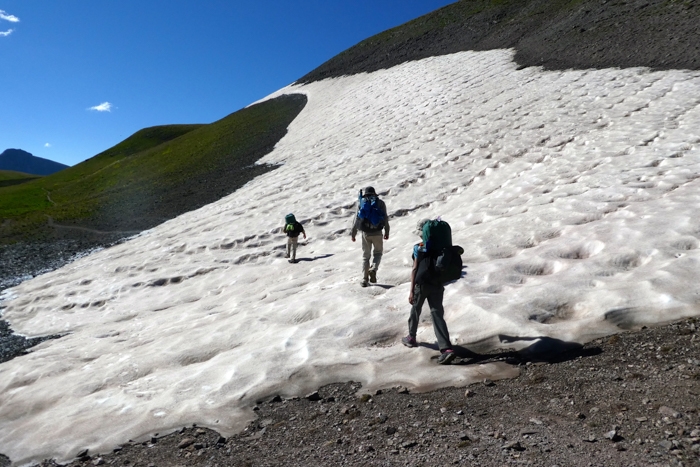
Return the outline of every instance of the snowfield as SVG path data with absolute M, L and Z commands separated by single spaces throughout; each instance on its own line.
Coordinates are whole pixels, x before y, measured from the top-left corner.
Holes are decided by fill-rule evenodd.
M 419 239 L 412 231 L 420 218 L 441 216 L 453 226 L 453 241 L 465 249 L 466 276 L 445 289 L 445 315 L 454 344 L 470 348 L 523 348 L 542 338 L 582 343 L 604 335 L 700 314 L 700 72 L 678 71 L 653 72 L 643 68 L 547 72 L 537 68 L 516 69 L 512 51 L 502 50 L 435 57 L 377 72 L 288 87 L 272 94 L 305 93 L 309 102 L 274 150 L 260 162 L 281 165 L 228 197 L 170 221 L 123 244 L 96 253 L 9 290 L 4 297 L 4 316 L 17 332 L 29 336 L 65 333 L 64 337 L 42 343 L 29 354 L 0 365 L 0 451 L 20 465 L 45 458 L 70 459 L 80 451 L 105 452 L 116 445 L 195 423 L 227 435 L 242 429 L 253 418 L 255 402 L 274 396 L 303 396 L 329 382 L 360 381 L 364 391 L 403 385 L 418 391 L 515 376 L 519 370 L 502 362 L 444 367 L 434 363 L 437 351 L 427 346 L 409 350 L 398 342 L 407 330 L 411 246 Z M 392 224 L 376 286 L 361 289 L 361 246 L 348 238 L 358 189 L 373 185 L 387 204 Z M 284 260 L 283 218 L 290 211 L 304 224 L 309 239 L 300 245 L 297 265 Z M 427 304 L 417 340 L 432 345 L 434 338 Z

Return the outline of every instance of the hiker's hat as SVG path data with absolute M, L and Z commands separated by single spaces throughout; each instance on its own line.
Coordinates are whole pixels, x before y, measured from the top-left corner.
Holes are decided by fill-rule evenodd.
M 419 220 L 416 225 L 416 229 L 414 233 L 422 237 L 422 231 L 425 224 L 431 220 L 427 218 L 426 218 Z
M 376 195 L 376 192 L 374 188 L 375 187 L 369 186 L 364 189 L 364 195 Z

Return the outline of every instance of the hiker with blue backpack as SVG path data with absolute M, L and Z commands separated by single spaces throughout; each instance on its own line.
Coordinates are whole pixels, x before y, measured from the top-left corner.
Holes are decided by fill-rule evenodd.
M 377 283 L 376 275 L 383 253 L 383 240 L 388 240 L 390 227 L 385 203 L 379 198 L 373 187 L 369 186 L 360 191 L 356 213 L 354 217 L 351 233 L 351 239 L 355 243 L 358 231 L 362 231 L 362 243 L 363 261 L 362 265 L 363 277 L 361 287 L 367 287 L 371 283 Z M 370 267 L 370 257 L 372 257 L 372 263 Z
M 440 352 L 437 363 L 442 364 L 449 364 L 457 357 L 453 350 L 444 316 L 443 297 L 445 284 L 461 277 L 462 265 L 461 255 L 464 251 L 460 246 L 452 246 L 451 229 L 448 223 L 438 218 L 434 220 L 425 219 L 418 222 L 416 233 L 422 238 L 422 242 L 414 245 L 409 302 L 412 306 L 408 322 L 409 334 L 401 340 L 406 347 L 419 347 L 416 337 L 423 304 L 427 300 L 430 309 L 434 330 Z
M 287 236 L 286 254 L 285 257 L 288 258 L 290 263 L 297 263 L 296 254 L 298 243 L 298 237 L 301 233 L 306 240 L 306 234 L 303 227 L 295 218 L 294 214 L 291 213 L 285 216 L 285 224 L 284 231 Z

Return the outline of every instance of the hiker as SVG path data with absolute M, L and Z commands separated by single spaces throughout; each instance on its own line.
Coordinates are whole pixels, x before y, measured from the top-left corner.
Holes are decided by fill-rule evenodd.
M 305 240 L 306 238 L 306 234 L 303 227 L 295 218 L 294 214 L 291 213 L 285 216 L 285 224 L 284 231 L 288 237 L 287 241 L 285 258 L 290 258 L 289 263 L 297 263 L 296 254 L 299 234 L 303 234 Z
M 363 261 L 362 266 L 363 278 L 361 282 L 361 287 L 367 287 L 369 282 L 374 283 L 378 282 L 376 276 L 383 252 L 383 239 L 388 240 L 390 227 L 385 203 L 379 199 L 373 187 L 369 186 L 360 191 L 356 213 L 354 217 L 351 235 L 351 239 L 355 243 L 358 230 L 362 232 L 362 243 Z M 370 259 L 372 255 L 372 264 L 370 268 Z M 385 233 L 382 238 L 382 229 Z
M 453 350 L 444 316 L 443 299 L 444 287 L 440 276 L 435 266 L 438 252 L 442 250 L 442 246 L 432 248 L 424 230 L 430 224 L 438 222 L 448 223 L 441 221 L 432 221 L 425 219 L 418 222 L 416 233 L 422 237 L 423 242 L 414 245 L 409 302 L 412 306 L 408 322 L 409 332 L 407 336 L 402 339 L 402 344 L 408 347 L 418 347 L 416 338 L 419 320 L 423 304 L 427 299 L 430 309 L 434 332 L 437 338 L 438 345 L 441 353 L 437 360 L 438 364 L 449 364 L 455 359 L 456 355 Z M 451 233 L 447 224 L 449 235 L 449 243 L 451 249 Z

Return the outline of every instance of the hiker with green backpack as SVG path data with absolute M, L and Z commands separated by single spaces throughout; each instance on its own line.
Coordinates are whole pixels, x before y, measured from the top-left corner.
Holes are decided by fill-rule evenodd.
M 354 217 L 351 233 L 351 239 L 355 243 L 358 230 L 362 232 L 362 254 L 363 261 L 362 265 L 363 277 L 361 287 L 367 287 L 371 283 L 377 283 L 376 275 L 383 253 L 383 240 L 388 240 L 390 227 L 385 203 L 378 196 L 373 187 L 369 186 L 360 191 L 356 213 Z M 372 264 L 370 267 L 370 257 L 372 257 Z M 384 233 L 382 238 L 382 229 Z
M 422 237 L 422 242 L 414 246 L 413 253 L 413 264 L 409 297 L 409 302 L 412 306 L 408 322 L 409 332 L 407 336 L 402 339 L 402 344 L 408 347 L 418 347 L 416 338 L 419 320 L 423 304 L 427 300 L 430 308 L 434 331 L 440 352 L 437 362 L 441 364 L 449 364 L 455 359 L 456 355 L 453 350 L 444 316 L 443 300 L 444 284 L 457 279 L 461 277 L 462 264 L 461 255 L 464 251 L 460 246 L 452 246 L 451 229 L 448 223 L 439 219 L 434 220 L 424 219 L 418 223 L 416 233 Z
M 296 254 L 298 243 L 298 235 L 303 234 L 305 240 L 306 236 L 303 226 L 295 219 L 295 215 L 291 213 L 285 216 L 285 224 L 284 231 L 287 236 L 286 254 L 285 257 L 288 258 L 290 263 L 297 263 Z

